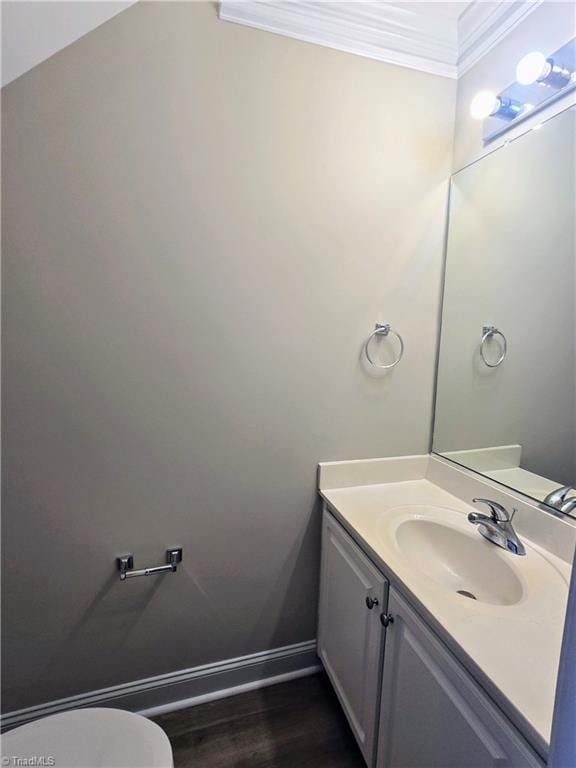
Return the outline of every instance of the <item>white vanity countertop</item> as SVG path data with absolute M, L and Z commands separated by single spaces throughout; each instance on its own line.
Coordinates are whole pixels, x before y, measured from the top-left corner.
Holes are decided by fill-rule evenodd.
M 472 600 L 450 592 L 408 561 L 395 543 L 394 508 L 416 505 L 443 507 L 463 514 L 454 518 L 463 531 L 469 525 L 464 516 L 471 511 L 483 511 L 455 496 L 427 479 L 404 479 L 400 481 L 321 490 L 321 494 L 331 509 L 360 544 L 392 577 L 398 587 L 409 594 L 453 651 L 532 743 L 541 754 L 546 754 L 550 736 L 556 682 L 571 567 L 563 560 L 520 535 L 527 548 L 527 556 L 521 557 L 496 548 L 505 568 L 510 557 L 527 593 L 514 604 L 502 605 Z

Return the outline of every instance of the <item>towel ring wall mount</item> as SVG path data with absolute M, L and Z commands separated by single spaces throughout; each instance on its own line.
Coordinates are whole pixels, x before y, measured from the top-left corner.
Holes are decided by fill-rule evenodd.
M 503 332 L 496 327 L 491 325 L 486 325 L 482 327 L 482 336 L 480 344 L 480 355 L 485 365 L 490 368 L 496 368 L 503 362 L 507 354 L 507 339 Z M 485 355 L 485 346 L 488 340 L 493 338 L 495 336 L 499 336 L 502 343 L 502 350 L 500 356 L 494 362 L 490 362 Z
M 364 345 L 364 355 L 372 367 L 382 370 L 388 370 L 394 368 L 402 359 L 404 352 L 404 342 L 400 334 L 392 329 L 389 323 L 376 323 L 374 331 L 369 335 Z M 370 353 L 370 343 L 376 336 L 383 337 L 387 337 L 392 333 L 398 340 L 400 347 L 399 352 L 396 358 L 392 363 L 386 364 L 378 364 L 373 358 Z

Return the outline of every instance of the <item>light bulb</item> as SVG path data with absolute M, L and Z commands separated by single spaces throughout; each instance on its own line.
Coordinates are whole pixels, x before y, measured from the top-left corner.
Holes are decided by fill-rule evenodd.
M 541 52 L 534 51 L 527 54 L 521 59 L 516 68 L 516 78 L 517 82 L 523 85 L 530 85 L 536 82 L 547 79 L 552 70 L 552 65 Z
M 485 119 L 492 114 L 498 111 L 500 105 L 500 101 L 496 95 L 491 91 L 487 90 L 482 90 L 475 95 L 470 106 L 470 113 L 473 118 L 479 120 Z

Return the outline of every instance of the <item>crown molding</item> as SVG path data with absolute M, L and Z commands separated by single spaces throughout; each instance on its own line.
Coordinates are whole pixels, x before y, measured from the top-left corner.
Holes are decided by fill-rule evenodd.
M 261 0 L 220 0 L 219 15 L 222 19 L 385 62 L 451 78 L 456 78 L 458 53 L 456 20 L 425 11 L 426 3 L 356 2 L 319 2 L 279 0 L 275 2 L 265 2 Z
M 432 11 L 434 3 L 418 2 L 383 2 L 376 0 L 326 2 L 321 0 L 220 0 L 219 15 L 221 19 L 389 63 L 451 78 L 461 77 L 545 0 L 473 0 L 458 17 Z
M 480 0 L 473 0 L 458 19 L 458 36 L 459 44 L 458 67 L 458 78 L 470 69 L 539 6 L 545 0 L 498 0 L 494 2 L 487 2 Z
M 419 0 L 220 0 L 219 15 L 222 19 L 385 62 L 451 78 L 463 75 L 545 0 L 473 0 L 469 3 L 459 2 L 456 11 L 447 11 L 448 2 L 429 2 Z M 102 2 L 52 3 L 11 2 L 3 4 L 2 55 L 3 84 L 6 84 L 133 4 L 137 0 L 110 0 Z M 458 9 L 466 5 L 458 17 Z

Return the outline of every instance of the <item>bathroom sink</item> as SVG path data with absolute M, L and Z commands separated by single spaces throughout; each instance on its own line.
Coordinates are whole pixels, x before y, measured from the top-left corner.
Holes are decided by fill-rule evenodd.
M 519 557 L 498 547 L 481 536 L 476 528 L 469 523 L 465 513 L 450 508 L 431 505 L 407 505 L 389 509 L 380 519 L 378 535 L 381 541 L 394 550 L 399 561 L 413 573 L 420 583 L 432 586 L 465 605 L 513 606 L 522 602 L 527 596 L 527 584 L 520 561 L 529 559 Z M 530 560 L 534 566 L 533 557 L 540 558 L 535 552 Z
M 514 520 L 514 527 L 525 549 L 525 556 L 519 556 L 486 540 L 475 525 L 468 522 L 468 514 L 479 510 L 472 500 L 475 493 L 471 490 L 467 499 L 457 498 L 428 481 L 418 480 L 346 487 L 323 492 L 329 508 L 388 579 L 396 600 L 382 607 L 396 623 L 389 638 L 403 635 L 402 621 L 408 638 L 412 631 L 407 613 L 400 609 L 400 597 L 414 607 L 466 667 L 472 662 L 471 671 L 500 694 L 506 707 L 514 707 L 530 722 L 545 741 L 549 739 L 556 673 L 559 659 L 571 566 L 529 536 L 536 528 L 532 510 L 520 508 Z M 545 535 L 562 535 L 559 523 Z
M 438 522 L 427 517 L 413 516 L 399 523 L 395 533 L 396 544 L 408 562 L 427 576 L 453 593 L 472 600 L 499 605 L 511 605 L 521 601 L 524 592 L 522 583 L 510 561 L 514 555 L 504 552 L 500 553 L 495 545 L 482 538 L 472 526 L 468 532 L 446 522 Z

